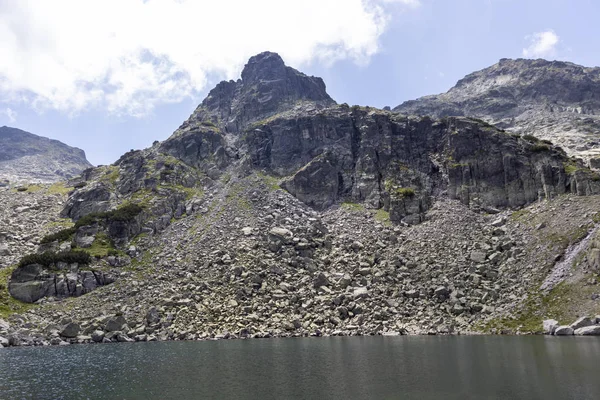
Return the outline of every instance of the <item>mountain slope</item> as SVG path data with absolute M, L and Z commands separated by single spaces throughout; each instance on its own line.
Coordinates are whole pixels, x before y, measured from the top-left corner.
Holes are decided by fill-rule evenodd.
M 14 343 L 104 342 L 249 337 L 471 332 L 475 330 L 532 332 L 540 329 L 545 312 L 562 320 L 573 317 L 573 311 L 552 308 L 532 310 L 525 321 L 516 324 L 512 318 L 528 304 L 552 304 L 554 290 L 542 292 L 541 285 L 573 243 L 580 241 L 600 222 L 600 176 L 552 145 L 502 131 L 486 123 L 464 117 L 441 118 L 415 117 L 367 107 L 336 105 L 325 92 L 323 81 L 294 71 L 272 52 L 251 58 L 238 82 L 220 83 L 172 136 L 148 149 L 125 153 L 115 164 L 86 170 L 70 193 L 61 214 L 72 221 L 66 228 L 40 227 L 33 237 L 43 236 L 38 251 L 10 268 L 5 293 L 34 305 L 26 315 L 12 318 Z M 597 276 L 593 257 L 582 257 L 572 266 L 581 270 L 575 288 Z M 596 303 L 586 306 L 584 312 L 595 312 Z M 594 286 L 576 292 L 586 296 Z
M 15 128 L 5 127 L 0 127 L 0 178 L 12 182 L 53 182 L 70 178 L 79 174 L 85 169 L 91 167 L 85 156 L 84 151 L 67 145 L 59 141 L 39 136 Z
M 495 65 L 468 75 L 446 93 L 430 96 L 406 102 L 396 107 L 394 111 L 408 114 L 429 115 L 437 117 L 452 116 L 466 116 L 479 118 L 506 130 L 524 135 L 530 134 L 561 146 L 570 154 L 587 158 L 600 156 L 600 68 L 588 68 L 567 62 L 539 60 L 512 59 L 503 59 Z

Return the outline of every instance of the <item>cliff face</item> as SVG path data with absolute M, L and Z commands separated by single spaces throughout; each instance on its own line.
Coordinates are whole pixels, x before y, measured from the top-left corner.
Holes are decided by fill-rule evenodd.
M 221 82 L 172 136 L 148 149 L 126 153 L 113 165 L 89 169 L 76 179 L 61 214 L 75 224 L 42 239 L 41 256 L 28 258 L 11 272 L 10 292 L 28 301 L 50 302 L 33 312 L 32 320 L 41 326 L 56 313 L 55 298 L 85 295 L 83 300 L 74 299 L 72 318 L 81 323 L 82 332 L 93 332 L 100 341 L 191 339 L 223 335 L 246 337 L 391 333 L 453 333 L 490 325 L 518 308 L 529 292 L 536 289 L 568 247 L 597 223 L 600 176 L 559 148 L 530 136 L 520 136 L 468 117 L 419 117 L 365 107 L 338 105 L 327 95 L 322 81 L 289 68 L 272 52 L 252 57 L 238 82 Z M 108 325 L 114 315 L 121 322 L 117 331 Z
M 92 166 L 86 159 L 84 151 L 79 149 L 68 146 L 58 141 L 38 136 L 18 129 L 6 127 L 0 127 L 0 180 L 7 180 L 11 182 L 53 182 L 67 179 L 80 174 L 83 170 Z
M 542 139 L 549 140 L 565 149 L 568 154 L 589 158 L 600 156 L 600 85 L 600 68 L 588 68 L 567 62 L 517 59 L 518 60 L 503 59 L 497 64 L 466 76 L 445 94 L 429 96 L 406 102 L 396 107 L 394 111 L 408 114 L 429 115 L 437 117 L 452 116 L 468 116 L 482 119 L 501 128 L 524 135 L 530 134 Z
M 102 170 L 91 171 L 86 177 L 93 184 L 74 193 L 63 214 L 76 219 L 92 211 L 106 211 L 140 191 L 155 191 L 164 186 L 189 188 L 213 186 L 225 177 L 233 175 L 244 177 L 259 172 L 272 176 L 291 195 L 317 211 L 347 201 L 361 203 L 371 209 L 381 209 L 390 214 L 391 221 L 415 224 L 423 221 L 427 212 L 439 198 L 457 199 L 472 209 L 494 210 L 521 207 L 542 199 L 551 199 L 561 194 L 595 195 L 600 193 L 600 176 L 570 158 L 560 149 L 533 137 L 512 134 L 481 121 L 464 117 L 409 117 L 393 112 L 355 106 L 338 105 L 327 95 L 322 79 L 307 76 L 285 65 L 279 56 L 273 53 L 263 53 L 250 59 L 243 71 L 241 80 L 220 83 L 171 137 L 147 150 L 127 153 L 113 166 L 114 182 L 101 178 Z M 182 214 L 181 196 L 157 196 L 162 214 L 152 229 L 164 228 L 174 212 Z M 460 93 L 473 92 L 487 98 L 488 90 L 482 90 L 482 73 L 477 73 L 459 82 Z M 506 85 L 508 71 L 516 68 L 514 62 L 503 61 L 497 80 Z M 524 87 L 521 98 L 538 98 L 540 91 Z M 588 111 L 596 108 L 592 94 L 582 94 L 578 99 L 587 99 Z M 535 74 L 529 78 L 532 86 L 542 86 Z M 572 91 L 564 90 L 567 103 Z M 544 92 L 556 97 L 552 88 Z

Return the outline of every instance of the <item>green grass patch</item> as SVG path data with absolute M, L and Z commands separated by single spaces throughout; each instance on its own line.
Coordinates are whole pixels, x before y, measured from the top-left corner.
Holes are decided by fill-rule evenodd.
M 597 315 L 600 311 L 600 304 L 596 303 L 591 309 L 585 304 L 597 287 L 583 285 L 583 283 L 573 284 L 562 282 L 546 294 L 537 291 L 531 292 L 521 309 L 512 316 L 499 318 L 488 322 L 481 326 L 481 331 L 488 332 L 495 328 L 499 330 L 506 329 L 513 332 L 519 331 L 536 333 L 542 331 L 542 323 L 544 319 L 555 319 L 561 324 L 570 324 L 582 315 Z
M 117 256 L 123 253 L 115 249 L 114 244 L 110 238 L 104 233 L 98 233 L 94 241 L 90 247 L 82 250 L 91 256 L 97 258 L 103 258 L 112 255 Z
M 262 173 L 263 172 L 257 172 L 256 174 L 263 182 L 268 188 L 271 191 L 275 191 L 281 189 L 280 185 L 279 184 L 280 180 L 276 177 Z
M 66 195 L 75 188 L 73 187 L 67 187 L 64 182 L 61 182 L 53 184 L 48 188 L 47 193 L 50 194 L 55 194 Z
M 343 209 L 355 212 L 365 211 L 365 209 L 364 205 L 360 203 L 348 202 L 344 202 L 340 205 Z
M 516 211 L 511 214 L 511 219 L 515 221 L 522 221 L 530 217 L 531 213 L 532 212 L 527 209 L 523 209 Z
M 107 170 L 105 174 L 100 179 L 101 182 L 108 183 L 112 185 L 114 185 L 118 179 L 119 179 L 120 175 L 119 167 L 111 165 L 106 167 Z
M 569 175 L 574 173 L 580 169 L 573 163 L 569 162 L 565 162 L 564 165 L 564 167 L 565 173 L 569 174 Z
M 389 212 L 381 208 L 376 211 L 374 216 L 376 220 L 377 221 L 389 226 L 391 223 Z

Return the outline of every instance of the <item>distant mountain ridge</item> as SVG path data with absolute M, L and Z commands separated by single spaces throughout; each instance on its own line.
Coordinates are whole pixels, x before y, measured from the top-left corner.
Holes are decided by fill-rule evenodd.
M 0 179 L 12 182 L 53 182 L 63 180 L 80 174 L 83 170 L 92 166 L 87 159 L 83 150 L 69 146 L 59 141 L 40 136 L 15 128 L 4 126 L 0 128 Z
M 406 114 L 430 115 L 435 117 L 456 116 L 465 116 L 479 118 L 500 127 L 516 133 L 533 135 L 541 139 L 547 139 L 562 147 L 571 155 L 589 158 L 600 156 L 600 68 L 591 68 L 578 65 L 569 62 L 521 59 L 502 59 L 499 63 L 468 75 L 446 93 L 428 96 L 405 102 L 393 110 Z

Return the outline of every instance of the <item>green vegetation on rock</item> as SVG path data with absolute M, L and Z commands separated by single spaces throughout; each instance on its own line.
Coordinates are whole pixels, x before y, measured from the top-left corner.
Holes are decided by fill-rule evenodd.
M 91 261 L 90 255 L 86 252 L 73 250 L 72 251 L 54 252 L 49 251 L 41 254 L 30 254 L 23 257 L 18 264 L 18 267 L 22 267 L 33 264 L 38 264 L 46 267 L 50 267 L 58 263 L 63 262 L 69 264 L 75 263 L 82 264 L 89 264 Z
M 55 241 L 62 242 L 66 241 L 71 240 L 76 231 L 77 230 L 73 227 L 64 229 L 55 233 L 47 235 L 42 238 L 40 242 L 42 244 L 51 243 Z

